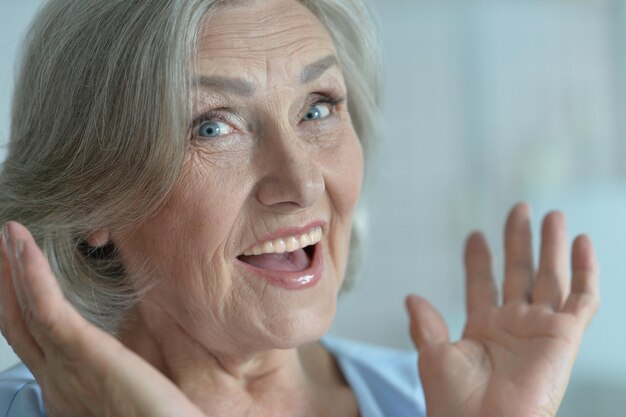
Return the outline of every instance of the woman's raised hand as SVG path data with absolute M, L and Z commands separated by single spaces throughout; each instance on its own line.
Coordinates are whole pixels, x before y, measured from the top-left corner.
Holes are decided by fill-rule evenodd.
M 437 311 L 425 300 L 415 296 L 407 297 L 407 304 L 411 322 L 410 329 L 412 338 L 419 352 L 419 370 L 423 384 L 429 417 L 555 417 L 563 396 L 584 333 L 599 305 L 598 269 L 590 240 L 585 236 L 576 237 L 571 250 L 571 273 L 568 264 L 568 247 L 564 216 L 558 212 L 548 213 L 543 222 L 539 265 L 536 270 L 533 264 L 529 212 L 529 207 L 521 203 L 510 212 L 505 231 L 505 274 L 501 304 L 491 270 L 490 254 L 483 236 L 477 233 L 471 235 L 467 241 L 465 254 L 467 322 L 461 340 L 451 344 L 446 325 Z
M 111 416 L 140 417 L 199 417 L 204 416 L 175 385 L 140 357 L 126 348 L 112 336 L 86 321 L 65 299 L 45 257 L 37 246 L 28 230 L 16 222 L 11 222 L 6 225 L 0 256 L 0 329 L 16 353 L 33 373 L 42 390 L 48 414 L 52 417 L 107 417 Z

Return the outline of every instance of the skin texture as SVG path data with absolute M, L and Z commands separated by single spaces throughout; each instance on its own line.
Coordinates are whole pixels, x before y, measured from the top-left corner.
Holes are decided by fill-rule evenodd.
M 306 112 L 321 99 L 346 98 L 346 88 L 332 41 L 318 20 L 304 7 L 292 1 L 257 2 L 252 6 L 225 8 L 213 15 L 203 34 L 199 53 L 199 71 L 204 83 L 197 109 L 198 114 L 214 111 L 206 119 L 225 122 L 226 134 L 214 138 L 194 137 L 184 172 L 167 204 L 156 217 L 130 234 L 112 236 L 131 274 L 142 274 L 144 261 L 150 258 L 153 276 L 159 283 L 146 297 L 121 340 L 142 354 L 205 408 L 222 407 L 204 394 L 208 390 L 220 391 L 224 406 L 235 403 L 263 409 L 258 402 L 267 397 L 268 387 L 282 394 L 276 404 L 293 397 L 308 405 L 310 388 L 295 348 L 316 341 L 330 328 L 346 265 L 352 216 L 359 195 L 363 168 L 362 152 L 345 103 L 335 106 L 328 117 L 314 121 L 303 121 Z M 321 220 L 324 236 L 320 246 L 324 257 L 323 279 L 312 288 L 291 292 L 271 285 L 241 267 L 234 259 L 252 244 L 281 228 L 303 226 Z M 337 62 L 320 72 L 317 62 Z
M 117 245 L 132 276 L 150 275 L 157 283 L 129 318 L 120 342 L 86 322 L 66 301 L 44 257 L 27 230 L 16 222 L 6 224 L 0 252 L 0 329 L 41 385 L 51 417 L 96 416 L 355 416 L 359 414 L 353 394 L 329 354 L 315 342 L 330 326 L 346 264 L 353 209 L 359 196 L 363 166 L 361 149 L 344 102 L 324 108 L 331 111 L 322 120 L 306 120 L 303 115 L 321 100 L 341 98 L 347 94 L 341 69 L 328 58 L 336 55 L 333 44 L 313 14 L 293 0 L 268 0 L 220 9 L 205 27 L 200 52 L 200 69 L 205 87 L 196 108 L 205 120 L 220 120 L 224 135 L 212 138 L 193 136 L 184 172 L 168 202 L 156 217 L 131 232 L 96 231 L 90 241 L 95 247 L 111 240 Z M 532 262 L 528 206 L 521 204 L 512 209 L 505 231 L 505 269 L 502 300 L 499 304 L 488 248 L 481 234 L 471 234 L 465 249 L 468 321 L 461 341 L 451 343 L 442 316 L 426 301 L 413 295 L 407 299 L 413 341 L 420 352 L 419 370 L 425 392 L 429 417 L 555 416 L 585 329 L 598 306 L 597 268 L 590 240 L 582 235 L 573 244 L 570 269 L 564 218 L 559 212 L 545 217 L 538 269 Z M 251 245 L 279 228 L 306 225 L 315 220 L 323 223 L 324 278 L 311 289 L 292 291 L 277 288 L 238 266 L 235 258 Z
M 339 104 L 326 119 L 306 122 L 303 117 L 313 104 L 325 97 L 345 97 L 347 92 L 340 68 L 335 64 L 314 80 L 302 84 L 303 69 L 323 58 L 336 55 L 333 44 L 322 26 L 306 8 L 292 1 L 256 2 L 253 6 L 226 8 L 215 13 L 201 39 L 199 71 L 203 79 L 216 78 L 220 83 L 202 91 L 197 110 L 199 114 L 214 110 L 210 118 L 223 120 L 230 132 L 215 138 L 194 137 L 182 177 L 169 201 L 157 216 L 130 234 L 112 236 L 131 274 L 142 274 L 145 260 L 150 259 L 154 277 L 160 282 L 143 303 L 169 316 L 195 340 L 219 357 L 219 362 L 233 374 L 239 374 L 241 367 L 258 367 L 263 361 L 256 354 L 277 348 L 288 349 L 317 340 L 330 327 L 346 264 L 353 210 L 359 196 L 363 166 L 361 146 L 352 126 L 346 104 Z M 271 233 L 283 228 L 304 226 L 316 221 L 323 223 L 324 279 L 312 288 L 301 291 L 288 291 L 269 285 L 237 264 L 235 260 L 244 250 Z M 251 91 L 226 87 L 231 79 L 249 85 Z M 160 334 L 157 323 L 147 325 Z M 142 320 L 149 315 L 139 311 Z M 258 373 L 267 372 L 261 365 Z
M 567 233 L 564 216 L 559 212 L 551 212 L 544 218 L 538 269 L 533 265 L 529 209 L 526 204 L 518 204 L 510 213 L 505 229 L 505 268 L 502 301 L 498 301 L 498 294 L 491 269 L 491 257 L 483 236 L 476 232 L 468 238 L 465 252 L 467 321 L 461 340 L 451 344 L 446 326 L 441 316 L 426 300 L 413 296 L 406 299 L 411 321 L 411 335 L 419 353 L 419 371 L 424 385 L 428 416 L 540 417 L 555 416 L 564 394 L 583 335 L 599 305 L 598 282 L 598 268 L 589 237 L 582 235 L 575 238 L 571 252 L 571 265 L 568 269 Z

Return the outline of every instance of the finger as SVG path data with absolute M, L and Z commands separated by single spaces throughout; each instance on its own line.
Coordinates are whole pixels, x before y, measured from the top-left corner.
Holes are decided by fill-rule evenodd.
M 20 271 L 18 264 L 18 252 L 23 251 L 23 241 L 16 242 L 15 239 L 11 239 L 10 228 L 10 223 L 6 223 L 3 228 L 3 240 L 6 247 L 8 257 L 7 260 L 9 267 L 9 276 L 11 277 L 14 293 L 18 301 L 18 305 L 22 306 L 27 303 L 23 289 L 21 285 Z
M 590 239 L 584 235 L 576 237 L 572 247 L 572 258 L 571 262 L 572 272 L 571 291 L 564 305 L 563 311 L 577 316 L 581 318 L 585 326 L 589 324 L 599 306 L 600 301 L 599 290 L 599 270 L 592 244 Z
M 475 232 L 470 235 L 466 243 L 465 256 L 466 278 L 466 307 L 468 316 L 474 311 L 483 308 L 497 305 L 497 292 L 491 268 L 491 255 L 484 237 L 481 233 Z
M 15 270 L 20 274 L 19 279 L 14 279 L 15 286 L 19 286 L 22 295 L 18 299 L 21 315 L 28 329 L 41 348 L 45 351 L 52 346 L 70 346 L 77 336 L 77 324 L 84 320 L 65 299 L 63 294 L 50 268 L 47 260 L 37 245 L 29 231 L 23 226 L 15 222 L 9 222 L 6 226 L 12 242 L 23 242 L 22 249 L 15 260 L 17 264 Z
M 411 337 L 416 348 L 419 351 L 431 346 L 443 343 L 449 343 L 449 339 L 448 330 L 444 320 L 437 310 L 426 300 L 417 296 L 412 295 L 407 297 L 406 304 L 410 319 L 410 331 Z
M 566 223 L 563 214 L 559 212 L 550 212 L 544 219 L 542 230 L 542 239 L 541 243 L 539 267 L 536 280 L 533 287 L 532 300 L 534 304 L 545 304 L 559 311 L 569 290 L 568 252 Z
M 515 206 L 511 211 L 507 220 L 505 228 L 505 277 L 503 287 L 503 297 L 504 303 L 515 302 L 529 302 L 534 270 L 532 252 L 532 238 L 530 224 L 530 207 L 526 204 L 522 203 Z
M 9 248 L 4 236 L 0 245 L 0 327 L 3 334 L 14 351 L 33 373 L 37 375 L 44 363 L 45 357 L 42 350 L 27 327 L 18 302 L 13 284 L 12 274 L 9 257 Z
M 9 254 L 5 240 L 4 225 L 2 229 L 2 233 L 0 236 L 0 312 L 9 300 L 9 294 L 8 289 L 4 282 L 7 280 L 12 280 L 9 258 Z M 15 295 L 13 291 L 12 284 L 11 287 L 11 296 Z

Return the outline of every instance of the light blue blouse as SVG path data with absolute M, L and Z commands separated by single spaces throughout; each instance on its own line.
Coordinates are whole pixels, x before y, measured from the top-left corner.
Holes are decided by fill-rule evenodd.
M 417 353 L 386 348 L 340 338 L 326 336 L 321 341 L 322 345 L 336 358 L 344 376 L 356 397 L 359 407 L 361 417 L 426 417 L 424 394 L 418 375 L 417 364 Z
M 40 388 L 27 368 L 23 364 L 19 364 L 1 373 L 0 374 L 0 417 L 47 417 L 44 407 Z
M 362 417 L 425 417 L 425 402 L 417 371 L 417 353 L 384 348 L 326 335 L 320 342 L 336 359 L 348 383 L 355 394 Z M 47 417 L 44 407 L 40 388 L 27 368 L 22 363 L 0 373 L 0 417 Z

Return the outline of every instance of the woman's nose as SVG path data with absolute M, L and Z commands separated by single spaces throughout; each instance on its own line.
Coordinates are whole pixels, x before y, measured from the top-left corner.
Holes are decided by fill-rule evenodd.
M 299 138 L 284 134 L 282 138 L 275 138 L 267 140 L 259 162 L 262 175 L 257 188 L 257 199 L 265 206 L 284 208 L 305 208 L 314 205 L 324 193 L 325 187 L 324 178 L 320 169 L 313 157 L 312 150 Z

